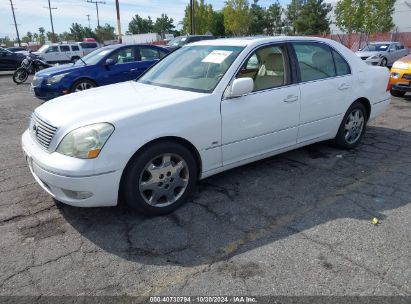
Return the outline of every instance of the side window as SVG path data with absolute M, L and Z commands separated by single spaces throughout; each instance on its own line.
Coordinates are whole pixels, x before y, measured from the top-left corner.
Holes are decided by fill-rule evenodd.
M 260 48 L 249 57 L 236 77 L 238 78 L 251 77 L 254 81 L 254 91 L 258 91 L 278 87 L 289 84 L 289 75 L 288 71 L 286 47 L 282 45 L 272 46 Z
M 71 47 L 72 51 L 79 51 L 79 46 L 75 45 L 72 45 Z
M 400 43 L 399 45 L 398 43 L 398 47 L 400 50 L 405 48 L 404 47 L 401 43 Z
M 49 46 L 46 52 L 46 53 L 59 52 L 58 46 Z
M 169 53 L 166 52 L 161 50 L 159 51 L 160 55 L 160 59 L 164 57 Z
M 158 50 L 152 48 L 146 47 L 140 47 L 141 62 L 142 61 L 147 61 L 156 60 L 160 58 L 160 56 Z
M 61 45 L 60 48 L 61 52 L 69 52 L 70 51 L 70 47 L 67 45 Z
M 128 47 L 126 48 L 125 48 L 118 50 L 111 55 L 108 57 L 116 62 L 116 64 L 123 64 L 132 62 L 136 61 L 135 58 L 135 49 L 132 47 Z
M 337 76 L 341 76 L 346 75 L 351 73 L 350 67 L 346 60 L 337 52 L 334 49 L 332 52 L 335 64 L 335 65 Z
M 329 47 L 325 45 L 317 43 L 293 43 L 294 48 L 296 53 L 301 75 L 301 82 L 310 81 L 332 77 L 336 77 L 336 74 L 333 57 L 331 51 Z
M 395 51 L 396 49 L 396 44 L 391 44 L 389 50 L 391 51 Z

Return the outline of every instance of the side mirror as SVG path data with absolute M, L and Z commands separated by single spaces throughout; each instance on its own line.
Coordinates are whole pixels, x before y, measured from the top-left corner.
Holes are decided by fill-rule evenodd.
M 254 83 L 253 79 L 249 77 L 244 77 L 246 78 L 239 78 L 234 80 L 231 86 L 231 91 L 230 89 L 229 97 L 232 98 L 239 97 L 252 92 L 254 88 Z
M 105 65 L 107 66 L 111 66 L 115 64 L 116 63 L 114 59 L 110 58 L 109 58 L 105 61 Z

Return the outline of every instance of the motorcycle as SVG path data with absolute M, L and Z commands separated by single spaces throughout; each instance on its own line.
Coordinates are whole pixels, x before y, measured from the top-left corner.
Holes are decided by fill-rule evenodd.
M 24 83 L 27 79 L 29 75 L 34 74 L 40 70 L 46 68 L 54 66 L 50 64 L 49 64 L 43 60 L 40 56 L 34 54 L 33 55 L 31 51 L 30 52 L 26 57 L 21 63 L 21 66 L 14 72 L 13 76 L 13 80 L 16 84 L 20 84 Z

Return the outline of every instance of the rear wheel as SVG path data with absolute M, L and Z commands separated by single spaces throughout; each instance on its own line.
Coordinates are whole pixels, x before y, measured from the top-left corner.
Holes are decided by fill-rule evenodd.
M 366 110 L 364 106 L 358 102 L 354 102 L 350 107 L 346 113 L 341 124 L 337 135 L 334 140 L 335 144 L 339 147 L 345 149 L 350 149 L 356 147 L 359 143 L 365 132 L 366 124 L 368 119 Z
M 402 91 L 392 90 L 390 92 L 392 96 L 397 97 L 404 97 L 406 93 L 407 92 Z
M 186 202 L 187 199 L 194 187 L 197 180 L 197 167 L 195 159 L 189 150 L 183 146 L 174 142 L 164 141 L 153 145 L 144 150 L 134 157 L 125 170 L 121 187 L 121 194 L 126 204 L 149 216 L 156 216 L 170 213 Z
M 73 84 L 71 91 L 73 92 L 77 92 L 82 91 L 96 87 L 96 85 L 93 81 L 86 79 L 81 79 L 77 81 Z
M 14 72 L 13 76 L 13 80 L 16 84 L 20 84 L 24 83 L 27 79 L 29 74 L 27 70 L 27 69 L 20 67 Z
M 386 67 L 388 62 L 386 58 L 384 57 L 381 61 L 380 65 Z

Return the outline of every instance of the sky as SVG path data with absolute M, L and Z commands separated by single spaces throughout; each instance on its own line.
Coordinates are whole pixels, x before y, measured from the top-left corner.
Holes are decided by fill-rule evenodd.
M 143 17 L 151 16 L 154 21 L 162 12 L 174 19 L 174 25 L 183 19 L 185 6 L 191 1 L 187 0 L 119 0 L 123 34 L 127 30 L 128 24 L 134 15 L 138 14 Z M 84 26 L 88 26 L 87 14 L 90 14 L 90 24 L 93 29 L 97 26 L 97 21 L 95 4 L 87 3 L 87 0 L 51 0 L 51 6 L 58 9 L 52 10 L 54 27 L 56 33 L 60 33 L 64 31 L 69 31 L 70 26 L 74 22 L 80 23 Z M 17 22 L 19 26 L 20 37 L 25 36 L 28 31 L 33 32 L 38 32 L 38 27 L 44 27 L 46 31 L 51 31 L 51 27 L 48 6 L 48 0 L 13 0 Z M 16 37 L 11 7 L 10 0 L 0 0 L 0 37 L 9 36 L 11 39 Z M 115 0 L 102 0 L 107 3 L 99 5 L 100 26 L 108 23 L 117 28 L 116 17 Z M 224 0 L 206 0 L 205 3 L 213 5 L 214 9 L 221 9 L 224 5 Z M 268 6 L 275 1 L 260 0 L 259 4 L 264 7 Z M 291 0 L 281 0 L 279 3 L 286 4 Z

